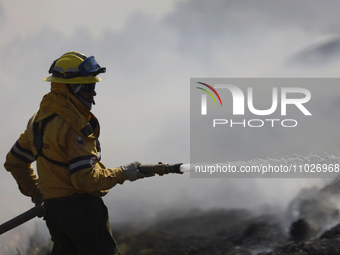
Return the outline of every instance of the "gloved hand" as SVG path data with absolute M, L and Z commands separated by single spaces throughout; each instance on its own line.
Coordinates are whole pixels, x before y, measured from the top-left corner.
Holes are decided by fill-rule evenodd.
M 42 194 L 40 194 L 36 196 L 31 198 L 33 203 L 38 204 L 42 204 L 40 203 L 44 202 L 44 199 Z
M 42 194 L 39 195 L 34 197 L 32 197 L 32 202 L 35 203 L 35 206 L 40 208 L 38 213 L 37 216 L 38 217 L 40 218 L 44 216 L 44 199 Z
M 142 164 L 141 163 L 137 161 L 136 161 L 126 165 L 122 166 L 123 172 L 125 173 L 126 177 L 127 180 L 131 181 L 131 182 L 141 178 L 150 177 L 156 175 L 153 173 L 143 173 L 138 170 L 138 166 Z

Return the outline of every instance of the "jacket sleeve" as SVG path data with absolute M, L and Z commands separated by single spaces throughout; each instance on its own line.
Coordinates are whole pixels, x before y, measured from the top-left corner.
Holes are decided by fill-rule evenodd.
M 126 178 L 126 177 L 121 167 L 113 168 L 107 168 L 99 161 L 96 140 L 85 140 L 75 132 L 68 138 L 68 158 L 72 184 L 77 189 L 82 191 L 91 193 L 110 189 L 118 183 L 123 184 Z
M 34 171 L 32 166 L 32 162 L 36 160 L 32 153 L 27 134 L 27 131 L 24 131 L 8 153 L 6 157 L 6 161 L 4 164 L 5 169 L 11 173 L 15 179 L 18 185 L 20 190 L 24 195 L 29 196 L 33 198 L 42 195 L 38 185 L 38 178 Z

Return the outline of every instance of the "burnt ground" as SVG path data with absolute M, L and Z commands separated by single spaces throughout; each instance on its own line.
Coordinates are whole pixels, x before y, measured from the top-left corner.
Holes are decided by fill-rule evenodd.
M 333 255 L 340 254 L 340 214 L 338 208 L 338 203 L 340 196 L 340 177 L 329 183 L 323 188 L 313 188 L 304 189 L 292 200 L 285 212 L 271 212 L 268 208 L 267 213 L 255 214 L 247 210 L 227 209 L 214 210 L 202 212 L 194 211 L 173 218 L 166 217 L 160 218 L 149 225 L 145 224 L 125 226 L 113 226 L 115 237 L 119 244 L 122 254 L 191 254 L 270 255 Z
M 170 220 L 163 220 L 147 227 L 137 226 L 132 226 L 128 229 L 116 226 L 114 234 L 120 246 L 121 254 L 184 254 L 204 254 L 277 255 L 312 254 L 324 255 L 340 254 L 340 225 L 335 226 L 318 237 L 314 236 L 315 232 L 308 222 L 300 219 L 292 223 L 288 230 L 281 224 L 282 220 L 275 215 L 265 214 L 258 216 L 253 216 L 245 210 L 214 210 L 203 213 L 199 213 L 193 216 L 189 215 Z
M 118 243 L 122 255 L 135 254 L 148 254 L 163 255 L 172 254 L 191 255 L 196 254 L 265 255 L 282 255 L 313 254 L 324 255 L 340 254 L 340 224 L 325 231 L 320 235 L 306 219 L 299 219 L 290 224 L 288 228 L 283 225 L 284 220 L 275 214 L 263 214 L 255 216 L 247 210 L 233 210 L 221 209 L 202 212 L 195 211 L 176 217 L 164 217 L 150 223 L 121 224 L 112 226 L 114 236 Z M 30 250 L 22 254 L 43 255 L 51 254 L 51 244 L 38 244 L 32 236 Z
M 132 227 L 128 230 L 114 226 L 114 235 L 119 245 L 122 254 L 253 254 L 253 251 L 265 251 L 287 241 L 287 236 L 279 222 L 273 215 L 265 215 L 254 217 L 246 210 L 213 210 L 206 212 L 193 212 L 188 215 L 169 220 L 162 219 L 155 223 L 146 227 L 142 231 L 138 226 Z

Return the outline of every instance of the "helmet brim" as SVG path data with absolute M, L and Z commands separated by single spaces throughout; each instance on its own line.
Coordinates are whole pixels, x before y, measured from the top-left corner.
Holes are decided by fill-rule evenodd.
M 68 84 L 83 84 L 100 82 L 102 79 L 98 77 L 95 77 L 91 75 L 90 76 L 84 77 L 77 77 L 69 79 L 65 79 L 56 77 L 50 76 L 44 79 L 44 81 L 51 82 L 61 83 Z

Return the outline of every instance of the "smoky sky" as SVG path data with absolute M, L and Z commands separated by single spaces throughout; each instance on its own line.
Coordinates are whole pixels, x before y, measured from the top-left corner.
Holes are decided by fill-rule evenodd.
M 339 62 L 335 61 L 316 68 L 302 65 L 294 68 L 286 65 L 286 61 L 299 51 L 309 47 L 323 36 L 337 35 L 340 18 L 337 13 L 340 3 L 336 1 L 216 1 L 191 0 L 179 3 L 172 13 L 160 20 L 142 13 L 134 13 L 124 27 L 119 30 L 105 29 L 100 36 L 93 36 L 84 24 L 80 23 L 70 36 L 52 28 L 47 22 L 39 31 L 26 36 L 18 36 L 2 48 L 0 54 L 1 85 L 0 116 L 2 120 L 2 145 L 0 151 L 4 161 L 7 153 L 25 127 L 29 118 L 39 109 L 40 100 L 50 89 L 49 83 L 43 81 L 52 62 L 67 51 L 76 51 L 95 56 L 99 64 L 107 68 L 107 73 L 101 75 L 103 81 L 97 84 L 96 104 L 93 109 L 101 124 L 101 142 L 103 153 L 103 162 L 109 169 L 138 160 L 144 163 L 155 163 L 162 161 L 170 163 L 189 163 L 190 78 L 207 77 L 338 77 Z M 296 187 L 306 185 L 294 181 L 282 183 L 278 179 L 275 186 L 260 180 L 200 180 L 190 179 L 188 174 L 157 177 L 114 187 L 105 198 L 114 222 L 145 217 L 151 217 L 170 208 L 254 207 L 264 203 L 286 203 L 289 197 L 296 193 Z M 249 131 L 240 137 L 230 136 L 230 145 L 225 152 L 227 161 L 229 155 L 238 160 L 246 160 L 263 154 L 244 154 L 243 146 L 248 142 L 255 144 L 261 142 L 264 147 L 276 133 L 268 133 L 268 140 L 260 141 Z M 319 94 L 330 100 L 334 107 L 326 107 L 323 103 L 324 119 L 330 119 L 326 142 L 332 140 L 332 151 L 337 140 L 336 131 L 338 99 L 333 98 L 340 89 L 334 88 L 331 92 L 320 89 Z M 1 192 L 13 194 L 16 201 L 23 201 L 19 206 L 14 204 L 1 217 L 7 217 L 30 206 L 29 199 L 21 196 L 11 176 L 3 170 Z M 275 156 L 289 156 L 291 141 L 282 137 Z M 287 191 L 287 197 L 275 198 L 264 190 L 269 188 Z M 306 140 L 299 144 L 301 154 L 309 154 L 310 141 Z M 326 131 L 322 125 L 313 126 L 310 130 L 321 136 Z M 3 16 L 6 12 L 0 7 L 0 21 L 5 22 Z M 1 197 L 0 204 L 5 205 L 8 201 Z M 327 148 L 327 142 L 321 148 Z
M 4 9 L 1 3 L 0 4 L 0 28 L 1 30 L 2 25 L 5 20 L 5 16 L 6 17 Z
M 284 1 L 270 1 L 270 2 L 259 0 L 250 2 L 245 0 L 235 1 L 227 1 L 219 0 L 208 2 L 201 0 L 196 1 L 189 1 L 186 3 L 180 3 L 178 9 L 165 20 L 178 29 L 176 30 L 184 35 L 199 33 L 204 31 L 211 36 L 224 34 L 226 31 L 237 32 L 240 34 L 246 33 L 255 28 L 264 28 L 273 27 L 280 29 L 286 26 L 293 26 L 312 31 L 327 32 L 338 32 L 339 27 L 337 25 L 340 19 L 337 14 L 337 10 L 340 6 L 340 2 L 328 0 L 322 2 L 305 0 L 297 2 L 292 0 Z M 201 37 L 204 39 L 209 40 L 209 37 Z

